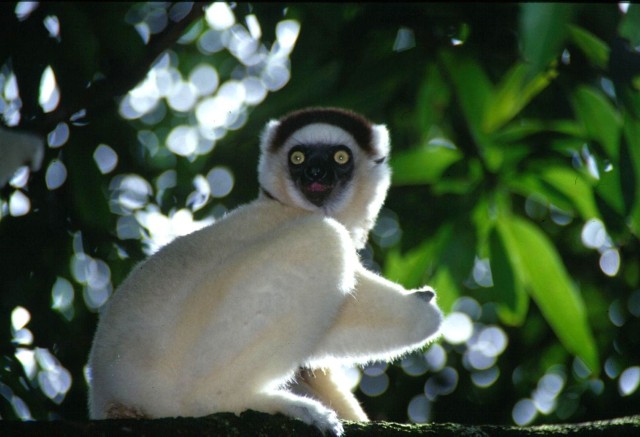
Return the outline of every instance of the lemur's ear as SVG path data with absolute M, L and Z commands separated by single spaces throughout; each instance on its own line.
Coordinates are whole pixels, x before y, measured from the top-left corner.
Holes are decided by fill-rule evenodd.
M 372 146 L 376 159 L 385 158 L 389 154 L 390 150 L 390 138 L 388 128 L 384 125 L 374 125 L 372 128 Z
M 269 148 L 273 141 L 275 133 L 280 123 L 278 120 L 270 120 L 267 124 L 263 130 L 260 139 L 260 149 L 262 153 L 266 153 L 268 148 Z

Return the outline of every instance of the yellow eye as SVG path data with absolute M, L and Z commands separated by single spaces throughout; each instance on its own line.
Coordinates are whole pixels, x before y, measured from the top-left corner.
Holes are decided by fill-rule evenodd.
M 290 160 L 292 164 L 297 165 L 301 164 L 305 161 L 305 156 L 303 152 L 299 151 L 294 151 L 290 156 Z
M 334 155 L 334 160 L 339 164 L 345 164 L 349 161 L 350 157 L 348 153 L 343 150 L 339 150 L 341 151 L 337 151 Z

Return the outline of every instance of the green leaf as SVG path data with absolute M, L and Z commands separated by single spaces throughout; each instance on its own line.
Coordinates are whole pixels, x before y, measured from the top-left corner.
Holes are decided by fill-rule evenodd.
M 624 38 L 630 41 L 632 47 L 640 46 L 640 5 L 636 4 L 630 4 L 627 12 L 621 22 L 619 28 L 619 35 Z
M 493 86 L 486 74 L 477 62 L 470 58 L 460 55 L 455 55 L 449 51 L 443 51 L 440 57 L 446 68 L 449 75 L 453 81 L 457 97 L 460 103 L 463 112 L 470 126 L 472 132 L 477 138 L 481 132 L 480 128 L 485 111 L 493 92 Z
M 599 196 L 600 200 L 599 206 L 606 223 L 609 218 L 604 215 L 603 206 L 603 201 L 610 209 L 609 213 L 614 213 L 617 218 L 609 217 L 612 220 L 619 220 L 625 216 L 625 200 L 623 192 L 623 186 L 625 183 L 622 179 L 621 167 L 618 165 L 614 165 L 607 171 L 601 171 L 599 180 L 595 192 Z
M 457 299 L 461 294 L 459 282 L 452 271 L 450 265 L 441 265 L 434 276 L 431 280 L 429 285 L 432 286 L 436 293 L 438 306 L 445 312 L 449 312 Z
M 531 66 L 530 71 L 532 75 L 544 70 L 559 54 L 562 49 L 567 33 L 567 27 L 573 14 L 574 5 L 563 3 L 525 3 L 521 5 L 520 26 L 520 33 L 522 37 L 522 54 L 524 58 Z
M 626 112 L 624 122 L 624 137 L 626 141 L 626 147 L 629 153 L 630 169 L 634 174 L 633 179 L 635 183 L 635 193 L 640 193 L 640 120 L 634 118 Z M 634 194 L 633 199 L 633 203 L 628 223 L 629 227 L 636 237 L 640 237 L 640 196 Z
M 496 89 L 495 95 L 489 100 L 482 125 L 484 132 L 493 132 L 500 128 L 515 117 L 534 97 L 547 87 L 551 80 L 557 76 L 556 70 L 538 74 L 529 80 L 528 75 L 529 67 L 522 63 L 518 63 L 508 71 Z
M 433 270 L 433 266 L 436 264 L 443 247 L 448 244 L 453 232 L 453 225 L 447 224 L 440 227 L 433 238 L 428 239 L 421 244 L 402 255 L 397 248 L 389 251 L 384 266 L 384 276 L 395 282 L 402 284 L 406 288 L 415 288 L 424 285 L 428 273 Z
M 415 185 L 432 184 L 438 181 L 444 171 L 453 163 L 461 159 L 463 155 L 460 151 L 442 146 L 430 146 L 428 145 L 417 149 L 400 152 L 392 156 L 391 161 L 391 166 L 393 170 L 393 185 Z
M 430 272 L 435 271 L 432 277 L 426 282 L 436 290 L 438 298 L 438 303 L 445 312 L 450 309 L 455 301 L 461 294 L 461 288 L 464 281 L 468 276 L 474 263 L 476 251 L 476 231 L 474 226 L 470 226 L 469 222 L 465 220 L 441 226 L 435 236 L 428 242 L 402 256 L 397 252 L 389 252 L 385 265 L 384 276 L 401 284 L 407 288 L 413 288 L 423 285 Z
M 588 323 L 584 302 L 568 274 L 556 250 L 546 236 L 539 229 L 528 222 L 513 216 L 503 215 L 497 220 L 498 231 L 503 238 L 508 255 L 514 266 L 514 270 L 525 285 L 526 289 L 534 300 L 545 318 L 565 348 L 573 354 L 581 358 L 594 374 L 599 373 L 599 359 L 594 338 Z
M 540 194 L 557 207 L 566 211 L 575 211 L 585 220 L 600 217 L 594 198 L 594 191 L 592 187 L 584 176 L 571 168 L 560 166 L 549 166 L 544 168 L 517 174 L 516 176 L 508 181 L 509 188 L 525 197 L 534 194 Z
M 410 289 L 419 287 L 424 285 L 425 278 L 429 263 L 433 260 L 436 242 L 432 240 L 428 240 L 416 248 L 402 255 L 397 248 L 389 251 L 385 260 L 384 267 L 384 276 L 395 282 L 402 284 L 405 288 Z
M 637 150 L 634 154 L 631 145 L 623 135 L 620 149 L 619 172 L 620 179 L 619 183 L 621 190 L 621 195 L 624 206 L 624 215 L 627 216 L 631 213 L 634 206 L 638 199 L 637 194 L 637 173 L 634 167 L 634 155 L 637 156 Z
M 491 269 L 493 282 L 493 288 L 498 306 L 498 314 L 501 320 L 506 324 L 514 326 L 518 326 L 523 323 L 527 313 L 529 305 L 529 299 L 524 289 L 520 276 L 516 274 L 513 263 L 507 252 L 503 238 L 499 233 L 495 227 L 489 237 Z
M 520 119 L 516 122 L 510 123 L 504 126 L 493 135 L 494 140 L 499 143 L 507 144 L 523 140 L 529 136 L 537 134 L 546 130 L 548 131 L 547 124 L 540 120 L 530 119 Z
M 585 132 L 587 137 L 600 143 L 611 160 L 617 162 L 619 155 L 619 141 L 621 126 L 622 125 L 620 115 L 609 101 L 602 93 L 591 87 L 581 86 L 574 91 L 572 102 L 574 110 L 578 118 L 582 123 Z
M 569 34 L 571 39 L 594 65 L 603 70 L 607 68 L 610 50 L 607 44 L 593 34 L 582 28 L 575 25 L 569 25 Z
M 462 294 L 461 289 L 464 282 L 468 277 L 474 264 L 477 251 L 477 228 L 468 220 L 464 218 L 454 222 L 453 227 L 448 227 L 447 232 L 442 237 L 439 247 L 440 251 L 435 253 L 434 261 L 436 272 L 430 283 L 438 293 L 439 303 L 445 310 L 450 309 L 458 296 Z
M 418 103 L 416 107 L 417 117 L 425 133 L 429 133 L 434 125 L 438 125 L 446 115 L 448 111 L 451 94 L 450 88 L 443 78 L 439 68 L 434 62 L 428 66 L 426 74 L 419 89 L 417 99 Z
M 550 185 L 569 199 L 582 218 L 586 220 L 599 217 L 598 211 L 594 199 L 593 188 L 587 181 L 584 176 L 569 167 L 549 166 L 541 171 L 540 176 L 543 182 Z
M 575 137 L 580 137 L 583 131 L 580 125 L 574 120 L 558 120 L 546 121 L 534 119 L 519 119 L 508 124 L 493 134 L 492 138 L 498 143 L 508 144 L 523 140 L 529 136 L 544 132 L 553 132 Z M 580 145 L 584 142 L 580 139 Z M 576 147 L 570 147 L 573 149 Z

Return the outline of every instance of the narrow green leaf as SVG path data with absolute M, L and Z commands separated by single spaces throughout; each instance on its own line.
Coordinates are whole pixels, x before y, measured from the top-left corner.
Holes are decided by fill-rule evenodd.
M 400 255 L 396 252 L 391 252 L 384 270 L 385 276 L 410 288 L 417 287 L 423 284 L 423 279 L 431 271 L 435 271 L 434 275 L 426 282 L 436 290 L 438 297 L 438 303 L 445 311 L 451 308 L 456 299 L 461 295 L 461 286 L 471 271 L 476 256 L 477 234 L 476 229 L 465 219 L 454 223 L 441 226 L 436 235 L 430 243 L 420 246 L 404 255 Z
M 493 136 L 494 140 L 499 143 L 507 144 L 523 140 L 529 136 L 548 130 L 547 124 L 540 120 L 530 119 L 520 119 L 516 122 L 510 123 L 498 130 Z
M 585 132 L 588 137 L 600 143 L 612 161 L 617 162 L 619 155 L 619 139 L 622 122 L 619 114 L 614 107 L 602 93 L 591 87 L 581 86 L 576 89 L 573 95 L 573 106 L 577 117 L 582 123 Z
M 634 174 L 635 189 L 635 193 L 640 193 L 640 120 L 634 118 L 629 113 L 625 113 L 624 126 L 624 136 L 629 155 L 630 169 Z M 635 201 L 631 209 L 628 225 L 636 237 L 640 237 L 640 195 L 634 194 Z
M 574 25 L 569 25 L 569 34 L 571 39 L 594 65 L 602 69 L 606 69 L 609 58 L 609 54 L 610 50 L 607 44 L 593 34 L 578 26 Z
M 445 81 L 440 70 L 435 63 L 429 65 L 418 92 L 417 99 L 418 103 L 416 107 L 417 117 L 425 133 L 430 132 L 434 125 L 438 125 L 448 112 L 451 95 L 451 89 Z
M 602 210 L 603 202 L 609 207 L 614 214 L 620 218 L 625 217 L 625 200 L 623 192 L 623 186 L 625 183 L 622 178 L 621 167 L 618 165 L 613 165 L 607 172 L 600 172 L 600 176 L 595 191 L 600 198 L 601 201 L 599 205 L 606 223 L 607 219 Z
M 466 218 L 454 222 L 447 239 L 443 238 L 439 246 L 440 250 L 436 255 L 436 272 L 430 284 L 437 290 L 439 298 L 439 304 L 445 304 L 445 308 L 450 308 L 461 293 L 461 288 L 464 282 L 468 277 L 474 264 L 477 251 L 477 229 Z
M 431 280 L 429 285 L 432 286 L 436 293 L 438 306 L 445 312 L 449 312 L 452 308 L 454 303 L 461 294 L 459 282 L 453 274 L 449 265 L 441 265 L 434 276 Z
M 401 254 L 398 249 L 390 250 L 387 255 L 384 266 L 384 276 L 395 282 L 402 284 L 404 287 L 410 289 L 419 287 L 423 285 L 430 261 L 434 259 L 435 241 L 430 240 L 405 254 Z
M 560 54 L 567 34 L 567 27 L 573 14 L 574 5 L 563 3 L 525 3 L 521 5 L 520 26 L 520 32 L 522 36 L 522 53 L 524 58 L 530 65 L 530 71 L 533 75 L 543 70 Z
M 499 233 L 495 227 L 489 237 L 491 268 L 493 283 L 493 290 L 496 294 L 496 298 L 498 306 L 498 314 L 501 320 L 508 325 L 517 326 L 522 324 L 527 314 L 529 299 L 523 287 L 520 277 L 514 270 L 513 263 L 507 252 L 503 238 Z
M 624 206 L 624 215 L 627 216 L 631 213 L 634 206 L 638 201 L 637 190 L 637 174 L 634 167 L 634 154 L 625 136 L 623 135 L 620 150 L 619 170 L 621 194 Z
M 510 123 L 494 133 L 492 137 L 496 142 L 507 144 L 516 142 L 524 139 L 531 135 L 537 134 L 543 132 L 554 132 L 559 133 L 573 137 L 580 137 L 583 131 L 580 124 L 573 120 L 559 120 L 545 121 L 534 119 L 520 119 Z M 580 139 L 580 145 L 584 142 Z M 575 147 L 570 148 L 575 150 Z
M 477 62 L 467 57 L 460 55 L 455 55 L 448 51 L 443 51 L 440 57 L 453 81 L 457 96 L 459 100 L 464 114 L 474 135 L 478 135 L 481 131 L 480 129 L 483 117 L 489 101 L 493 92 L 493 86 L 486 74 Z
M 593 189 L 584 176 L 569 167 L 550 166 L 542 170 L 540 177 L 545 183 L 549 184 L 560 192 L 569 199 L 582 218 L 586 220 L 599 217 L 598 211 L 595 203 Z
M 625 14 L 619 27 L 619 35 L 624 38 L 630 41 L 632 47 L 637 47 L 640 43 L 640 4 L 630 4 L 626 14 Z
M 438 181 L 444 171 L 453 163 L 461 159 L 463 155 L 460 151 L 442 146 L 431 146 L 427 145 L 418 149 L 410 150 L 397 153 L 391 159 L 391 166 L 393 170 L 393 185 L 415 185 L 432 184 Z
M 582 174 L 568 167 L 556 166 L 549 166 L 542 169 L 521 173 L 508 181 L 510 189 L 524 196 L 539 194 L 543 196 L 550 202 L 559 208 L 566 211 L 574 211 L 586 220 L 600 217 L 594 198 L 594 189 Z
M 493 132 L 500 128 L 515 117 L 534 97 L 547 87 L 551 80 L 557 76 L 557 72 L 553 70 L 545 73 L 539 73 L 529 80 L 528 75 L 529 67 L 522 63 L 518 63 L 507 72 L 502 80 L 498 85 L 494 96 L 489 101 L 482 125 L 484 132 Z
M 583 300 L 568 274 L 557 252 L 550 241 L 539 229 L 528 222 L 513 216 L 501 216 L 498 222 L 498 229 L 505 242 L 505 246 L 518 274 L 547 321 L 561 342 L 569 351 L 583 360 L 596 375 L 599 371 L 599 359 L 594 338 L 589 327 Z
M 390 250 L 385 261 L 384 276 L 392 280 L 401 284 L 406 288 L 414 288 L 424 285 L 425 278 L 429 272 L 437 262 L 443 249 L 449 242 L 453 234 L 453 224 L 446 224 L 439 227 L 434 236 L 416 247 L 403 254 L 400 253 L 398 249 Z

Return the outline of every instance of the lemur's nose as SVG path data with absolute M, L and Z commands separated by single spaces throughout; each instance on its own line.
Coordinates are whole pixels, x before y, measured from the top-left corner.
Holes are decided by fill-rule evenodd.
M 308 167 L 305 169 L 305 175 L 311 180 L 317 181 L 325 177 L 327 172 L 325 168 L 321 166 L 317 165 L 313 165 Z

